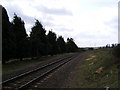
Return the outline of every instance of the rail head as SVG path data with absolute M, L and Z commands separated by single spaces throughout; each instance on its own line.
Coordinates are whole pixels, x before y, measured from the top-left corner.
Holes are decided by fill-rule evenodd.
M 71 56 L 68 56 L 63 58 L 59 58 L 58 60 L 47 64 L 37 68 L 29 71 L 21 74 L 17 76 L 10 78 L 2 82 L 0 82 L 0 85 L 7 84 L 5 83 L 12 82 L 14 80 L 29 74 L 35 72 L 39 70 L 47 67 L 59 62 L 66 59 L 73 57 L 75 55 Z
M 26 88 L 31 84 L 43 77 L 47 76 L 47 75 L 61 66 L 65 64 L 71 60 L 73 59 L 71 58 L 68 59 L 68 60 L 62 63 L 61 63 L 53 68 L 44 73 L 39 76 L 35 78 L 23 85 L 15 89 L 19 90 L 22 90 Z

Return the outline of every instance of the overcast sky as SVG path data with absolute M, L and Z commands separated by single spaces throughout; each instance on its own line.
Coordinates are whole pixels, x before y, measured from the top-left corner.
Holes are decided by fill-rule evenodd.
M 10 21 L 12 20 L 14 13 L 15 13 L 22 18 L 25 22 L 25 26 L 28 34 L 30 33 L 32 25 L 33 26 L 36 18 L 37 19 L 43 24 L 43 25 L 47 32 L 52 29 L 52 31 L 56 33 L 58 36 L 61 35 L 63 36 L 66 41 L 67 36 L 68 37 L 72 37 L 75 41 L 75 42 L 79 47 L 98 46 L 104 46 L 107 44 L 118 43 L 118 1 L 120 0 L 1 0 L 0 2 L 6 9 L 8 13 Z

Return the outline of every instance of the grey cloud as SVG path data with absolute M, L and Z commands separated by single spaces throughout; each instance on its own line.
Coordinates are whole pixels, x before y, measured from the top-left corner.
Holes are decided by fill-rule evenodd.
M 56 25 L 56 28 L 55 29 L 60 32 L 65 32 L 63 33 L 71 32 L 74 30 L 70 28 L 66 28 L 65 26 L 61 25 Z
M 105 39 L 110 37 L 111 36 L 107 34 L 106 36 L 106 34 L 102 35 L 100 35 L 98 31 L 98 33 L 94 33 L 84 32 L 80 32 L 82 33 L 78 33 L 76 36 L 76 39 L 78 37 L 84 39 L 94 39 L 92 40 L 97 39 Z
M 21 17 L 23 21 L 24 19 L 25 23 L 30 24 L 32 24 L 34 22 L 34 18 L 29 16 L 26 16 L 25 13 L 24 15 L 22 11 L 18 6 L 14 5 L 12 5 L 4 7 L 7 9 L 7 13 L 8 13 L 10 19 L 12 20 L 15 12 L 19 17 Z
M 97 6 L 103 7 L 113 5 L 115 5 L 119 2 L 116 0 L 117 1 L 111 0 L 107 1 L 107 0 L 102 1 L 100 0 L 98 1 L 96 0 L 96 2 L 94 2 L 96 5 Z
M 43 26 L 48 26 L 46 27 L 52 26 L 56 25 L 55 24 L 49 21 L 42 21 Z
M 37 19 L 42 23 L 44 27 L 50 27 L 55 25 L 53 22 L 54 20 L 55 19 L 48 15 L 45 16 L 45 15 L 41 17 L 37 18 L 32 17 L 25 15 L 21 9 L 19 9 L 21 8 L 15 5 L 10 5 L 5 7 L 10 18 L 10 20 L 13 20 L 14 13 L 16 13 L 20 18 L 21 16 L 21 18 L 25 23 L 26 24 L 34 25 L 35 19 Z M 31 29 L 31 27 L 28 27 L 26 29 L 28 33 Z
M 58 8 L 60 9 L 54 8 L 49 8 L 42 5 L 43 6 L 36 6 L 36 9 L 46 14 L 59 15 L 70 15 L 71 17 L 72 14 L 73 13 L 69 11 L 64 8 Z
M 56 25 L 54 23 L 54 18 L 51 16 L 47 15 L 43 15 L 43 16 L 38 18 L 38 20 L 40 20 L 43 25 L 43 26 L 47 26 L 47 27 Z
M 16 13 L 20 18 L 21 16 L 21 18 L 25 23 L 25 28 L 27 24 L 33 25 L 35 21 L 35 19 L 33 17 L 27 16 L 25 14 L 24 15 L 22 11 L 18 6 L 14 5 L 10 5 L 5 7 L 7 11 L 8 15 L 10 19 L 10 21 L 13 20 L 14 13 Z M 31 29 L 31 27 L 27 27 L 26 30 L 28 34 L 30 33 Z M 3 5 L 3 7 L 4 7 L 4 6 Z
M 33 24 L 35 20 L 33 17 L 27 16 L 23 14 L 19 14 L 22 19 L 23 20 L 27 23 L 25 24 Z

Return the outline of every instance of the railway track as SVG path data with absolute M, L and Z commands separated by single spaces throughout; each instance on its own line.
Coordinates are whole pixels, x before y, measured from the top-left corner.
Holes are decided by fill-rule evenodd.
M 50 63 L 42 66 L 33 70 L 26 72 L 12 78 L 6 80 L 1 83 L 0 84 L 2 84 L 2 90 L 7 89 L 18 90 L 22 90 L 29 87 L 32 83 L 37 82 L 37 80 L 41 80 L 54 71 L 60 67 L 67 63 L 79 54 L 75 54 L 75 55 L 65 57 Z

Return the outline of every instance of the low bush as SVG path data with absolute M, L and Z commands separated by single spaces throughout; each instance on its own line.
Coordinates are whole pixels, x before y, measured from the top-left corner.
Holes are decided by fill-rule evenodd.
M 118 64 L 118 61 L 120 64 L 120 44 L 117 45 L 117 46 L 113 48 L 113 52 L 112 52 L 114 57 L 118 59 L 116 59 Z

